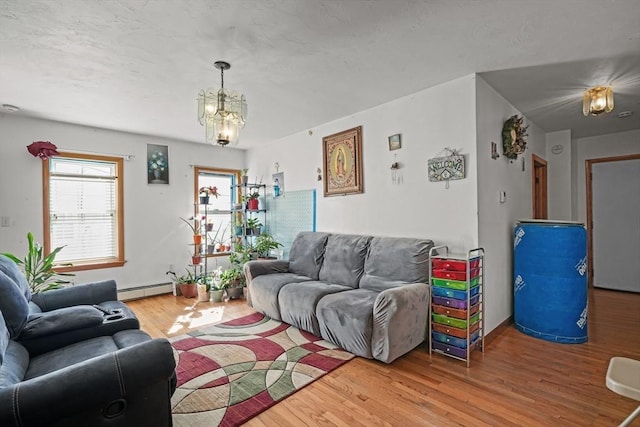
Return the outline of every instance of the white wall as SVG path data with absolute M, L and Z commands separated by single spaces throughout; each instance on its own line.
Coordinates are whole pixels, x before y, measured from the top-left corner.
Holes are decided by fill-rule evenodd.
M 403 236 L 429 238 L 438 244 L 446 244 L 458 250 L 477 246 L 475 112 L 474 91 L 475 77 L 470 75 L 311 129 L 312 135 L 306 130 L 261 147 L 250 149 L 247 157 L 250 179 L 263 176 L 267 182 L 275 171 L 273 163 L 278 162 L 284 174 L 286 191 L 317 189 L 317 230 L 324 231 L 391 236 Z M 322 138 L 358 126 L 363 126 L 363 164 L 364 194 L 323 198 L 323 182 L 317 181 L 317 168 L 322 168 Z M 450 182 L 448 190 L 445 183 L 428 182 L 427 159 L 443 155 L 445 147 L 457 149 L 466 157 L 467 179 Z M 392 183 L 390 166 L 397 157 L 402 166 L 403 184 L 397 186 Z M 402 133 L 402 149 L 389 151 L 387 137 L 397 133 Z
M 575 144 L 576 150 L 576 165 L 575 172 L 577 175 L 575 178 L 576 185 L 575 190 L 577 194 L 577 206 L 573 206 L 573 211 L 577 213 L 577 220 L 586 223 L 586 197 L 585 174 L 585 160 L 618 156 L 632 154 L 640 154 L 640 129 L 631 131 L 586 138 L 577 139 Z
M 548 189 L 548 218 L 556 220 L 572 220 L 572 154 L 571 129 L 546 134 L 546 150 Z M 556 147 L 556 152 L 552 152 L 554 147 Z M 560 152 L 557 148 L 562 147 Z
M 501 133 L 504 122 L 512 115 L 521 113 L 517 110 L 490 86 L 478 76 L 476 80 L 476 88 L 478 172 L 477 184 L 479 245 L 485 249 L 485 325 L 488 332 L 512 315 L 513 307 L 512 265 L 513 229 L 517 220 L 531 217 L 532 208 L 531 179 L 531 156 L 532 152 L 544 159 L 546 150 L 545 134 L 533 123 L 525 119 L 525 125 L 529 125 L 526 152 L 515 161 L 509 161 L 502 153 L 502 140 Z M 495 160 L 491 158 L 491 141 L 497 143 L 500 157 Z M 499 203 L 499 191 L 506 191 L 505 203 Z M 525 162 L 525 171 L 521 170 L 523 158 Z
M 179 272 L 183 272 L 189 261 L 190 230 L 178 218 L 193 215 L 193 165 L 233 168 L 243 168 L 245 151 L 106 130 L 48 121 L 0 114 L 0 216 L 8 216 L 11 220 L 11 227 L 0 227 L 0 252 L 11 252 L 21 257 L 26 251 L 26 233 L 31 230 L 38 241 L 42 242 L 43 228 L 42 197 L 42 161 L 30 155 L 25 147 L 34 141 L 47 140 L 57 145 L 60 150 L 93 152 L 102 154 L 133 155 L 132 159 L 124 162 L 125 255 L 127 262 L 123 267 L 78 272 L 73 281 L 78 283 L 115 278 L 120 289 L 168 282 L 165 273 L 171 264 Z M 170 185 L 147 185 L 146 162 L 146 146 L 149 143 L 169 146 Z

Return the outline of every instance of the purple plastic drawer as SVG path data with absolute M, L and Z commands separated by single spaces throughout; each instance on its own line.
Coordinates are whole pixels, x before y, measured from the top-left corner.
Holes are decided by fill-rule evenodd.
M 462 300 L 451 298 L 442 297 L 434 296 L 433 299 L 433 303 L 439 305 L 455 308 L 462 309 L 467 309 L 467 303 L 466 299 Z M 477 296 L 472 297 L 470 301 L 471 305 L 475 305 L 479 299 L 479 295 L 475 295 Z
M 460 358 L 466 358 L 467 354 L 466 353 L 467 350 L 449 344 L 433 341 L 432 342 L 433 349 L 439 350 L 445 353 L 454 355 Z

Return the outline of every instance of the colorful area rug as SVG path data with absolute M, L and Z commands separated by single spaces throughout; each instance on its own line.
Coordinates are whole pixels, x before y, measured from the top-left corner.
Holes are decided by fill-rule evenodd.
M 171 339 L 177 363 L 178 388 L 172 398 L 173 426 L 236 426 L 245 422 L 301 388 L 352 359 L 353 355 L 337 348 L 331 343 L 294 327 L 271 319 L 258 313 L 238 319 L 212 326 Z

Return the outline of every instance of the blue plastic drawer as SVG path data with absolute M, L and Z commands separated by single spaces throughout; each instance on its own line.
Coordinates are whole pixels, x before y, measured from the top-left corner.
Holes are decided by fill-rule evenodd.
M 467 291 L 461 290 L 457 290 L 435 286 L 432 287 L 432 292 L 434 296 L 452 298 L 462 300 L 467 300 Z M 479 285 L 470 289 L 470 297 L 473 297 L 479 293 Z
M 445 334 L 437 332 L 432 332 L 432 336 L 434 340 L 440 342 L 450 344 L 460 348 L 467 348 L 467 343 L 466 339 L 457 338 L 450 335 Z M 473 343 L 479 336 L 479 330 L 470 335 L 470 341 Z

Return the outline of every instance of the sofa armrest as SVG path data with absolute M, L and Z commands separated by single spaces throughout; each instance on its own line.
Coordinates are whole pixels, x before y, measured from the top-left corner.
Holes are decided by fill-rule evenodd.
M 386 363 L 390 363 L 398 357 L 410 351 L 425 340 L 428 322 L 428 308 L 430 293 L 430 287 L 424 283 L 416 283 L 387 289 L 381 292 L 376 299 L 373 310 L 373 330 L 371 346 L 373 357 Z
M 167 426 L 171 424 L 170 403 L 171 381 L 175 368 L 175 361 L 170 343 L 165 339 L 154 339 L 72 365 L 65 368 L 0 389 L 0 426 L 59 425 L 150 425 Z M 117 411 L 123 409 L 122 414 Z
M 244 273 L 248 284 L 254 278 L 261 275 L 277 273 L 285 273 L 289 272 L 289 261 L 281 260 L 254 260 L 246 263 L 244 267 Z
M 103 323 L 103 313 L 94 307 L 86 305 L 67 307 L 46 312 L 34 314 L 29 317 L 29 320 L 22 331 L 19 337 L 20 340 L 31 339 L 68 332 L 73 330 L 98 326 Z
M 88 305 L 99 304 L 106 301 L 118 301 L 116 282 L 112 279 L 107 281 L 85 284 L 39 293 L 32 296 L 32 301 L 39 306 L 42 311 L 48 311 L 60 308 L 78 305 Z

